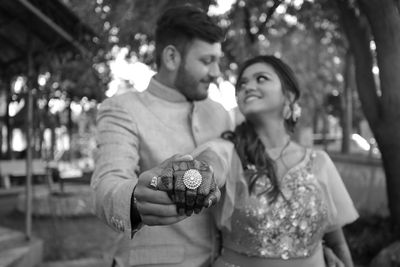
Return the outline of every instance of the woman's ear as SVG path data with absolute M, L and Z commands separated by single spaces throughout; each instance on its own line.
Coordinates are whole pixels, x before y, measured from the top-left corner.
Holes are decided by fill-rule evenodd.
M 174 71 L 178 69 L 181 61 L 181 56 L 179 52 L 176 48 L 176 47 L 172 45 L 168 45 L 163 49 L 162 56 L 163 63 L 167 70 L 172 71 Z
M 286 104 L 293 104 L 295 101 L 295 95 L 290 91 L 286 91 L 285 95 L 286 101 L 285 99 Z

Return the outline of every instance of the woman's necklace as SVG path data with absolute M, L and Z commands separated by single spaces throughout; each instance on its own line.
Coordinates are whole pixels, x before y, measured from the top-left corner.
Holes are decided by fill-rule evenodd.
M 282 158 L 284 152 L 289 145 L 291 141 L 290 137 L 288 140 L 282 148 L 279 147 L 277 148 L 266 149 L 266 151 L 270 158 L 274 161 L 276 161 Z

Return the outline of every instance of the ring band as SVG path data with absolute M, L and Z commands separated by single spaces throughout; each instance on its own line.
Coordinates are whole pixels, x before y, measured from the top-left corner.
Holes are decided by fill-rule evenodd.
M 192 169 L 190 169 L 186 171 L 183 176 L 183 182 L 186 187 L 186 188 L 194 190 L 198 188 L 201 185 L 202 181 L 202 176 L 198 170 Z
M 154 178 L 153 176 L 150 182 L 150 187 L 156 190 L 158 189 L 158 176 L 154 176 Z

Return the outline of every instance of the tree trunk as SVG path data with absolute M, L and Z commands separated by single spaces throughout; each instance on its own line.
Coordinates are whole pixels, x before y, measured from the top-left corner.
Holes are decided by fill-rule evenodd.
M 352 130 L 352 106 L 353 108 L 352 101 L 352 90 L 351 86 L 352 72 L 352 56 L 350 50 L 346 54 L 346 58 L 345 62 L 344 73 L 345 80 L 344 81 L 344 93 L 341 99 L 343 104 L 344 109 L 342 113 L 342 139 L 341 152 L 347 155 L 350 151 L 350 137 Z
M 380 149 L 382 153 L 382 158 L 386 176 L 389 207 L 396 234 L 400 237 L 400 164 L 400 111 L 399 107 L 400 103 L 400 77 L 399 73 L 400 67 L 400 16 L 397 4 L 392 0 L 360 0 L 360 7 L 362 11 L 366 16 L 370 25 L 376 46 L 377 63 L 380 71 L 379 76 L 380 83 L 382 112 L 380 121 L 375 123 L 374 128 L 374 132 Z
M 73 149 L 72 148 L 73 128 L 72 115 L 71 103 L 72 105 L 72 100 L 69 100 L 68 109 L 68 116 L 67 127 L 69 143 L 68 158 L 69 162 L 70 161 L 73 159 L 72 152 Z
M 357 87 L 364 113 L 375 137 L 382 154 L 382 160 L 385 171 L 389 206 L 392 222 L 396 235 L 400 238 L 400 193 L 400 145 L 400 112 L 398 108 L 400 104 L 400 76 L 398 72 L 400 68 L 400 14 L 395 2 L 391 0 L 359 0 L 361 13 L 357 14 L 346 0 L 337 0 L 344 29 L 352 51 L 354 55 Z M 379 76 L 380 87 L 376 86 L 372 72 L 373 62 L 373 55 L 370 48 L 370 42 L 371 36 L 375 42 L 376 48 L 377 63 L 380 71 Z
M 10 121 L 9 106 L 11 99 L 11 80 L 8 76 L 5 81 L 6 85 L 6 107 L 5 122 L 7 135 L 6 138 L 6 158 L 9 159 L 11 158 L 12 146 L 12 129 Z

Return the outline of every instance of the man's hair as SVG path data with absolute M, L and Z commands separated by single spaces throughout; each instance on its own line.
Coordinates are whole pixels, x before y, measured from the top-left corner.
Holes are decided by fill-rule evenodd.
M 158 68 L 160 68 L 162 51 L 167 45 L 174 45 L 184 58 L 185 57 L 186 49 L 189 44 L 195 39 L 199 39 L 206 42 L 211 43 L 221 42 L 223 39 L 223 33 L 221 28 L 201 9 L 191 5 L 184 5 L 182 6 L 178 6 L 167 9 L 157 21 L 155 36 L 156 48 L 156 63 Z

